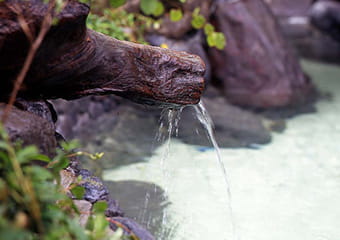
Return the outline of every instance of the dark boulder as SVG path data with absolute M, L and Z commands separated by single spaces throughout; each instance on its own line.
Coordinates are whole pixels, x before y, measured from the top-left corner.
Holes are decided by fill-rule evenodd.
M 226 35 L 227 43 L 225 50 L 221 51 L 213 49 L 209 50 L 212 68 L 218 84 L 223 87 L 223 92 L 230 102 L 238 105 L 262 108 L 267 108 L 287 106 L 294 106 L 309 101 L 309 97 L 313 92 L 313 87 L 309 80 L 302 71 L 298 61 L 283 37 L 278 23 L 268 6 L 261 0 L 254 0 L 250 1 L 216 1 L 216 9 L 213 20 L 218 30 L 222 31 Z
M 129 218 L 123 217 L 112 217 L 108 219 L 110 223 L 110 228 L 115 231 L 117 228 L 121 228 L 124 230 L 124 234 L 130 236 L 134 236 L 138 238 L 140 240 L 155 240 L 155 238 L 146 230 L 136 222 L 133 220 Z
M 319 29 L 323 32 L 330 35 L 332 38 L 339 42 L 340 42 L 340 1 L 336 0 L 319 0 L 314 3 L 310 12 L 311 18 L 311 22 Z
M 265 0 L 269 5 L 278 19 L 281 27 L 286 38 L 295 49 L 296 52 L 302 57 L 325 62 L 340 63 L 340 42 L 330 37 L 328 32 L 326 35 L 312 24 L 312 14 L 316 10 L 312 10 L 312 5 L 315 0 Z
M 105 153 L 102 159 L 96 163 L 86 158 L 81 159 L 84 166 L 94 171 L 98 171 L 98 168 L 104 169 L 117 167 L 122 165 L 129 164 L 144 160 L 144 158 L 151 155 L 155 147 L 162 143 L 154 140 L 158 128 L 161 109 L 154 107 L 139 105 L 114 96 L 91 96 L 80 99 L 71 101 L 59 100 L 53 102 L 58 113 L 57 130 L 69 139 L 75 138 L 80 140 L 83 148 L 90 152 L 103 152 Z
M 55 151 L 57 144 L 55 137 L 55 128 L 54 124 L 43 118 L 33 113 L 26 111 L 22 111 L 15 107 L 13 107 L 11 112 L 9 113 L 8 118 L 4 125 L 4 127 L 9 135 L 10 139 L 14 142 L 19 141 L 25 146 L 30 145 L 34 145 L 38 147 L 41 153 L 47 155 L 51 157 L 55 156 Z M 0 118 L 3 116 L 5 105 L 0 103 Z

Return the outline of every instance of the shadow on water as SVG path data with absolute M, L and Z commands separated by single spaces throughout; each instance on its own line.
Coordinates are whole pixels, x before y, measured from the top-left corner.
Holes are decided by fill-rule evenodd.
M 166 209 L 170 204 L 168 199 L 162 188 L 153 183 L 139 181 L 128 180 L 124 181 L 106 181 L 105 184 L 109 189 L 111 196 L 118 201 L 119 205 L 123 209 L 126 216 L 135 220 L 146 228 L 155 235 L 157 239 L 171 240 L 172 239 L 176 226 L 170 226 L 164 227 L 163 220 L 166 215 Z

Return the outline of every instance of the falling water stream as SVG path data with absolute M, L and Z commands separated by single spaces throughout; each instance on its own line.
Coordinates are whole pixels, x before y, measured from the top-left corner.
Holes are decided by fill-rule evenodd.
M 233 239 L 238 239 L 236 229 L 236 225 L 233 211 L 232 206 L 232 196 L 230 187 L 230 183 L 228 177 L 227 170 L 222 160 L 221 156 L 220 149 L 215 138 L 213 130 L 213 122 L 204 105 L 202 101 L 200 101 L 194 108 L 196 112 L 196 116 L 201 123 L 204 127 L 206 131 L 208 137 L 215 150 L 217 157 L 218 163 L 222 172 L 226 188 L 227 198 L 228 196 L 228 201 L 227 205 L 228 205 L 230 219 L 232 226 L 233 235 Z
M 165 149 L 161 158 L 160 164 L 162 171 L 164 181 L 165 179 L 164 193 L 165 197 L 167 194 L 170 186 L 170 182 L 168 170 L 165 164 L 170 155 L 171 137 L 174 136 L 178 136 L 180 116 L 182 112 L 184 107 L 179 108 L 181 109 L 164 109 L 161 114 L 160 119 L 160 126 L 155 138 L 156 141 L 165 141 Z M 220 180 L 225 182 L 227 198 L 228 214 L 229 214 L 232 227 L 233 235 L 233 239 L 238 239 L 236 233 L 236 226 L 232 208 L 232 198 L 229 181 L 226 168 L 222 160 L 220 150 L 214 135 L 213 128 L 213 122 L 202 101 L 200 101 L 197 105 L 193 106 L 196 114 L 195 115 L 206 131 L 207 137 L 215 150 L 218 164 L 222 172 L 223 179 Z M 166 226 L 168 215 L 166 210 L 162 218 L 162 225 Z M 166 237 L 164 232 L 159 238 L 161 240 Z M 145 204 L 149 203 L 148 202 L 148 197 L 146 194 L 145 200 Z M 166 127 L 166 131 L 162 130 Z

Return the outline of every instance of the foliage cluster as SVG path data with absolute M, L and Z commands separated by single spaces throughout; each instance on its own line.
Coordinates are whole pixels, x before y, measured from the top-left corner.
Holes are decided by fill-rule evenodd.
M 166 10 L 163 4 L 160 0 L 140 0 L 140 9 L 143 14 L 135 13 L 128 13 L 117 8 L 125 4 L 127 0 L 110 0 L 111 8 L 104 9 L 102 17 L 93 13 L 89 15 L 87 24 L 89 28 L 103 33 L 121 40 L 127 40 L 142 43 L 146 43 L 143 37 L 145 30 L 153 28 L 158 29 L 161 25 L 161 16 L 167 14 L 172 22 L 176 22 L 181 21 L 183 17 L 183 11 L 179 8 L 173 8 L 169 10 Z M 216 31 L 213 25 L 209 23 L 205 17 L 200 12 L 200 8 L 198 7 L 190 14 L 192 15 L 191 24 L 194 29 L 203 29 L 206 36 L 206 40 L 209 47 L 215 47 L 220 50 L 225 49 L 226 41 L 224 34 Z M 187 0 L 177 0 L 181 3 L 185 3 Z
M 92 213 L 85 229 L 78 224 L 78 219 L 81 214 L 70 197 L 67 196 L 66 192 L 70 191 L 76 199 L 81 199 L 85 190 L 76 183 L 72 184 L 69 189 L 65 189 L 61 184 L 60 177 L 60 171 L 69 165 L 69 158 L 67 152 L 74 148 L 74 144 L 62 144 L 64 150 L 58 149 L 56 156 L 52 159 L 40 154 L 35 146 L 22 147 L 19 143 L 14 144 L 9 141 L 9 137 L 0 125 L 0 239 L 12 240 L 13 239 L 26 239 L 24 240 L 45 239 L 49 240 L 60 239 L 69 240 L 73 239 L 86 240 L 118 240 L 125 239 L 121 229 L 110 235 L 107 233 L 109 223 L 104 216 L 104 212 L 106 208 L 106 202 L 98 202 L 93 206 Z M 38 160 L 45 163 L 44 167 L 31 162 Z

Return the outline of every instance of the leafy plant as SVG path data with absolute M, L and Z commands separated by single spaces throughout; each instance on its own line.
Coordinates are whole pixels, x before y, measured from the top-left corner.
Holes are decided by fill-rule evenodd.
M 65 194 L 69 189 L 75 198 L 81 199 L 84 193 L 84 189 L 74 182 L 66 191 L 61 184 L 60 175 L 60 171 L 66 167 L 69 163 L 68 152 L 74 148 L 74 144 L 63 144 L 64 150 L 59 149 L 56 156 L 52 159 L 40 154 L 35 146 L 31 146 L 23 147 L 19 144 L 15 144 L 11 143 L 8 136 L 0 125 L 0 239 L 12 240 L 17 239 L 60 239 L 69 240 L 73 239 L 86 240 L 112 240 L 125 239 L 119 230 L 113 236 L 109 235 L 107 231 L 109 223 L 104 216 L 104 211 L 106 208 L 106 203 L 97 202 L 94 206 L 86 230 L 80 226 L 77 220 L 80 214 L 72 199 Z M 31 162 L 38 160 L 45 165 L 40 166 Z
M 140 14 L 132 13 L 128 13 L 125 11 L 113 9 L 105 9 L 102 16 L 94 14 L 89 14 L 87 21 L 87 26 L 91 29 L 105 34 L 120 40 L 125 40 L 142 43 L 147 43 L 144 38 L 144 33 L 146 29 L 151 27 L 155 22 L 154 20 L 148 17 L 144 16 Z
M 128 13 L 119 9 L 114 9 L 125 4 L 126 0 L 110 0 L 112 8 L 105 9 L 102 16 L 91 14 L 89 15 L 87 23 L 89 28 L 103 33 L 121 40 L 125 40 L 147 44 L 143 36 L 146 30 L 161 28 L 161 19 L 156 18 L 169 13 L 169 17 L 172 22 L 177 22 L 183 19 L 183 13 L 181 8 L 174 8 L 166 10 L 163 4 L 160 0 L 140 0 L 140 10 L 144 15 L 137 13 Z M 200 8 L 197 6 L 191 14 L 192 17 L 191 24 L 194 29 L 203 29 L 206 36 L 206 40 L 209 47 L 215 47 L 220 50 L 225 49 L 226 41 L 224 34 L 220 32 L 216 32 L 215 29 L 200 12 Z M 178 0 L 180 4 L 186 3 L 186 0 Z

